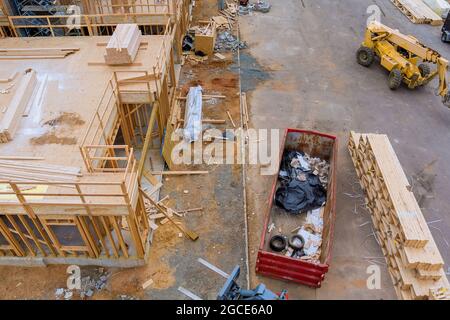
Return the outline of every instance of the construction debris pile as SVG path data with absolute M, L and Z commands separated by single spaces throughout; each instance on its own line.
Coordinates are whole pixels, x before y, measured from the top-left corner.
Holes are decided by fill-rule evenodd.
M 80 289 L 70 289 L 60 288 L 56 289 L 55 294 L 55 298 L 58 300 L 64 299 L 65 300 L 71 300 L 74 296 L 74 291 L 78 292 L 80 298 L 82 299 L 91 298 L 94 294 L 94 293 L 102 290 L 106 287 L 107 281 L 111 274 L 103 269 L 105 268 L 97 268 L 94 273 L 89 276 L 82 277 L 80 281 Z
M 233 21 L 237 19 L 238 5 L 235 3 L 233 3 L 225 2 L 226 8 L 224 8 L 221 10 L 219 10 L 219 14 L 229 20 L 233 20 Z
M 247 5 L 240 5 L 238 10 L 239 14 L 239 15 L 243 15 L 250 14 L 248 13 L 254 11 L 258 12 L 267 13 L 269 12 L 271 8 L 271 4 L 267 1 L 263 0 L 259 0 L 255 3 L 251 3 L 251 4 L 247 2 Z
M 316 264 L 320 263 L 322 240 L 324 206 L 307 212 L 306 220 L 303 225 L 292 230 L 290 236 L 281 233 L 272 237 L 269 244 L 272 251 L 278 252 L 285 255 L 285 256 L 295 258 Z M 275 229 L 275 225 L 273 222 L 268 228 L 268 232 L 270 233 Z
M 166 196 L 158 201 L 151 198 L 151 194 L 147 193 L 141 189 L 144 199 L 145 208 L 149 223 L 152 230 L 156 230 L 158 226 L 155 221 L 159 221 L 160 225 L 165 225 L 168 221 L 180 231 L 178 235 L 180 238 L 184 236 L 193 241 L 198 240 L 198 235 L 194 232 L 183 227 L 176 221 L 174 219 L 175 216 L 180 218 L 184 217 L 186 213 L 191 212 L 198 211 L 202 211 L 204 208 L 194 208 L 183 210 L 176 211 L 168 206 L 170 205 L 163 203 L 170 198 Z
M 283 155 L 279 177 L 280 187 L 276 190 L 275 201 L 276 205 L 293 214 L 297 214 L 320 207 L 326 202 L 326 188 L 328 181 L 329 164 L 325 161 L 318 158 L 314 158 L 296 151 L 290 151 Z
M 330 167 L 328 162 L 316 157 L 312 157 L 308 154 L 296 151 L 288 151 L 283 154 L 281 166 L 278 179 L 280 185 L 275 194 L 275 204 L 279 207 L 296 216 L 306 212 L 306 218 L 302 225 L 292 230 L 290 236 L 286 236 L 286 231 L 272 237 L 270 241 L 270 247 L 273 251 L 282 253 L 286 256 L 303 260 L 313 263 L 320 263 L 321 248 L 322 240 L 324 207 L 327 197 L 328 178 Z M 269 227 L 268 232 L 270 233 L 275 227 L 273 222 Z
M 243 49 L 247 48 L 247 46 L 246 42 L 240 40 L 230 32 L 228 31 L 224 31 L 220 33 L 219 33 L 216 40 L 215 45 L 215 51 L 235 51 L 238 49 Z

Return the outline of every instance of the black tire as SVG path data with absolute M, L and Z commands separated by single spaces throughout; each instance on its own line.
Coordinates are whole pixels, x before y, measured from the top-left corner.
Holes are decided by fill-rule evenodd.
M 297 251 L 302 249 L 304 245 L 305 241 L 303 237 L 299 235 L 296 234 L 296 235 L 291 236 L 290 240 L 289 238 L 289 246 L 295 250 Z M 296 241 L 297 239 L 300 243 L 301 244 L 297 244 Z
M 285 237 L 281 235 L 274 235 L 270 240 L 269 245 L 272 250 L 276 252 L 280 252 L 286 249 L 286 246 L 287 242 Z
M 403 77 L 401 71 L 397 69 L 394 69 L 390 72 L 388 82 L 389 87 L 391 90 L 395 90 L 399 88 L 402 82 Z
M 419 70 L 422 77 L 427 77 L 431 72 L 429 65 L 425 64 L 420 64 L 418 67 Z
M 367 67 L 368 67 L 373 63 L 375 56 L 373 49 L 367 47 L 363 47 L 363 46 L 358 49 L 356 54 L 357 62 L 361 65 Z

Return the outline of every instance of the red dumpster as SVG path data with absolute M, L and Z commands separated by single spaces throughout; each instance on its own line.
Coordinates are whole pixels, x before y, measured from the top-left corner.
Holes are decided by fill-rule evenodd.
M 318 157 L 327 161 L 330 165 L 328 176 L 327 196 L 326 203 L 323 210 L 323 220 L 322 243 L 319 261 L 315 263 L 294 258 L 275 252 L 270 249 L 269 243 L 271 238 L 268 233 L 268 228 L 275 220 L 276 224 L 275 229 L 281 224 L 285 229 L 297 227 L 297 217 L 293 217 L 287 213 L 280 218 L 280 209 L 273 204 L 276 190 L 278 183 L 278 174 L 274 176 L 266 216 L 256 263 L 256 273 L 275 278 L 291 281 L 313 287 L 320 287 L 330 264 L 333 238 L 333 233 L 335 218 L 336 184 L 337 144 L 337 137 L 322 133 L 311 131 L 295 129 L 286 129 L 280 152 L 280 161 L 284 152 L 292 150 L 299 151 L 307 153 L 313 157 Z

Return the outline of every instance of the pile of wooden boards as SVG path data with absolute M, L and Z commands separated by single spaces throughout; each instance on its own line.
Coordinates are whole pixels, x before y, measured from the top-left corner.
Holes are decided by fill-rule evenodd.
M 376 134 L 363 134 L 351 132 L 348 146 L 360 183 L 366 194 L 366 203 L 371 213 L 372 220 L 376 230 L 376 236 L 385 257 L 398 297 L 405 300 L 416 299 L 430 299 L 435 291 L 450 293 L 450 287 L 443 268 L 444 262 L 412 191 L 398 159 L 386 135 Z
M 37 82 L 36 73 L 34 70 L 28 69 L 17 81 L 14 95 L 8 105 L 0 112 L 0 143 L 5 143 L 12 140 L 19 126 L 20 121 L 33 94 Z
M 234 21 L 226 17 L 222 16 L 214 16 L 210 19 L 215 23 L 218 30 L 232 30 Z
M 180 222 L 174 221 L 173 216 L 184 217 L 186 213 L 196 211 L 202 211 L 204 208 L 199 208 L 189 209 L 177 212 L 169 207 L 163 201 L 168 200 L 169 196 L 167 196 L 160 200 L 159 201 L 155 200 L 147 193 L 143 189 L 139 189 L 144 197 L 144 201 L 146 213 L 148 217 L 150 228 L 155 231 L 159 226 L 155 223 L 157 219 L 161 219 L 159 224 L 163 225 L 170 221 L 180 232 L 178 237 L 182 237 L 184 233 L 184 235 L 192 241 L 196 241 L 200 237 L 196 233 L 181 226 Z
M 233 22 L 235 22 L 237 18 L 238 9 L 238 5 L 236 3 L 232 3 L 226 2 L 226 6 L 227 8 L 223 10 L 220 10 L 219 13 L 222 16 Z
M 136 57 L 141 41 L 142 34 L 137 24 L 118 24 L 106 47 L 106 52 L 104 56 L 105 63 L 109 65 L 114 65 L 129 64 L 133 63 Z
M 421 0 L 390 0 L 394 5 L 414 23 L 419 24 L 424 24 L 439 25 L 443 23 L 442 18 L 438 15 L 429 7 Z
M 0 60 L 7 60 L 30 59 L 61 59 L 79 50 L 79 48 L 0 48 Z
M 34 164 L 27 162 L 3 160 L 0 160 L 0 180 L 23 181 L 57 181 L 74 182 L 78 180 L 78 177 L 82 176 L 80 167 L 70 167 L 57 165 L 43 164 L 42 163 Z

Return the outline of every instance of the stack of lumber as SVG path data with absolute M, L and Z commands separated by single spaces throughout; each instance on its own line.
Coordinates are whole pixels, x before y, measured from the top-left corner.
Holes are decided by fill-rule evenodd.
M 26 59 L 59 59 L 64 58 L 69 55 L 79 50 L 79 48 L 0 48 L 0 60 L 4 60 L 11 59 L 9 60 Z
M 106 64 L 111 65 L 130 64 L 134 61 L 138 51 L 141 42 L 141 38 L 142 34 L 137 25 L 138 24 L 118 24 L 106 47 L 106 52 L 104 57 Z
M 33 164 L 26 162 L 4 160 L 0 160 L 0 180 L 23 181 L 59 181 L 76 182 L 82 174 L 80 173 L 81 169 L 78 167 L 73 167 L 45 164 Z
M 390 0 L 394 5 L 414 23 L 419 24 L 424 24 L 439 25 L 443 23 L 442 18 L 438 15 L 429 7 L 421 0 Z
M 233 25 L 235 21 L 225 16 L 222 15 L 218 16 L 214 16 L 210 19 L 216 24 L 216 28 L 219 30 L 224 30 L 224 29 L 228 30 L 232 30 L 233 29 Z
M 351 132 L 348 146 L 360 183 L 366 194 L 366 203 L 371 213 L 372 220 L 376 230 L 376 236 L 386 259 L 389 271 L 399 298 L 407 300 L 414 299 L 431 299 L 430 290 L 446 291 L 450 290 L 449 282 L 443 269 L 444 262 L 412 191 L 398 159 L 386 135 L 376 134 L 363 134 Z
M 26 71 L 18 81 L 15 92 L 8 106 L 4 109 L 0 115 L 0 143 L 5 143 L 12 140 L 19 126 L 21 117 L 24 113 L 35 88 L 37 81 L 35 71 L 30 69 Z

